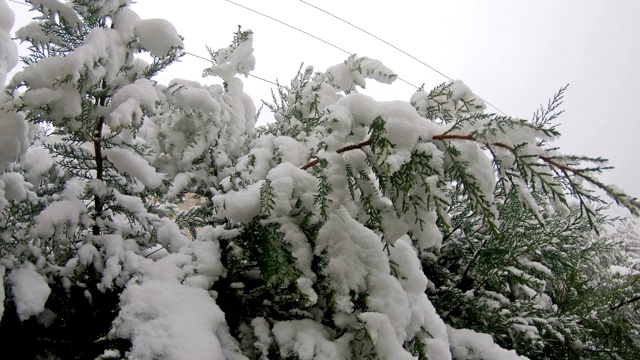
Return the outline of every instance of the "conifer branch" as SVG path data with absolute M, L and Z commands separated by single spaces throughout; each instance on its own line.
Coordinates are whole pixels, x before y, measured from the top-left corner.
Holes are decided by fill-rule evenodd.
M 577 169 L 567 165 L 560 164 L 552 158 L 542 155 L 537 155 L 537 158 L 541 160 L 548 165 L 561 171 L 570 173 L 583 179 L 602 190 L 619 204 L 624 206 L 635 215 L 640 215 L 640 201 L 625 194 L 618 193 L 613 189 L 600 181 L 586 174 L 583 169 Z M 503 148 L 512 152 L 516 149 L 503 143 L 498 142 L 487 144 L 479 140 L 475 137 L 471 135 L 442 134 L 433 136 L 432 139 L 441 141 L 450 140 L 464 140 L 473 141 L 479 143 Z
M 348 151 L 362 148 L 371 144 L 371 140 L 369 139 L 359 143 L 346 146 L 337 150 L 336 152 L 339 153 L 343 153 Z M 306 164 L 301 167 L 302 170 L 305 170 L 314 166 L 318 164 L 320 160 L 316 157 L 314 157 L 314 159 L 310 161 Z
M 552 168 L 558 169 L 566 173 L 570 173 L 583 179 L 602 190 L 619 204 L 624 206 L 635 215 L 640 215 L 640 202 L 639 200 L 623 193 L 616 192 L 614 189 L 591 176 L 585 173 L 584 169 L 577 169 L 573 167 L 559 163 L 550 157 L 542 155 L 537 155 L 537 158 L 541 160 Z M 511 146 L 500 142 L 490 143 L 486 143 L 471 135 L 449 134 L 446 133 L 433 136 L 432 140 L 446 141 L 449 140 L 463 140 L 472 141 L 486 145 L 498 147 L 514 152 L 516 150 Z M 337 150 L 336 153 L 343 153 L 351 150 L 360 149 L 371 144 L 371 138 L 359 143 L 346 146 Z M 301 167 L 301 169 L 305 170 L 318 164 L 319 160 L 317 157 Z
M 610 311 L 614 311 L 626 305 L 631 304 L 635 302 L 640 301 L 640 294 L 629 299 L 621 301 L 616 305 L 610 307 Z

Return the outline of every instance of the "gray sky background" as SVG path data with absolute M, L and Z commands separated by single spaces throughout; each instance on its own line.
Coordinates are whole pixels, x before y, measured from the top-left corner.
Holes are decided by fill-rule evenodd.
M 565 84 L 570 83 L 564 102 L 565 114 L 560 118 L 562 137 L 557 143 L 564 153 L 607 157 L 616 168 L 600 177 L 607 183 L 615 183 L 634 196 L 640 196 L 640 172 L 637 158 L 640 153 L 640 115 L 636 108 L 640 103 L 640 1 L 630 0 L 517 1 L 513 0 L 457 1 L 418 1 L 398 0 L 376 3 L 363 0 L 308 0 L 308 2 L 353 23 L 427 63 L 452 78 L 462 80 L 476 93 L 509 115 L 529 119 L 535 110 Z M 287 83 L 302 63 L 323 70 L 346 59 L 347 54 L 297 31 L 223 0 L 138 0 L 133 9 L 143 18 L 164 18 L 172 22 L 185 39 L 186 51 L 207 57 L 206 44 L 215 49 L 228 45 L 238 24 L 254 31 L 254 43 L 257 65 L 253 74 L 271 80 Z M 351 52 L 380 60 L 406 80 L 429 89 L 447 79 L 381 42 L 297 0 L 233 0 L 242 5 L 256 10 L 299 28 Z M 214 78 L 201 79 L 201 72 L 208 62 L 186 55 L 180 63 L 173 66 L 157 79 L 164 84 L 176 76 L 212 84 Z M 370 84 L 365 92 L 380 100 L 408 100 L 415 89 L 397 80 L 393 85 Z M 245 82 L 245 89 L 257 102 L 261 99 L 269 100 L 271 85 L 249 77 Z M 28 21 L 27 7 L 9 3 L 16 13 L 16 28 Z

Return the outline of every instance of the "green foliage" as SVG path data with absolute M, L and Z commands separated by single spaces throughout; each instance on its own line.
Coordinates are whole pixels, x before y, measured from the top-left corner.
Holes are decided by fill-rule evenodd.
M 469 207 L 464 194 L 458 190 L 451 194 L 453 203 L 450 209 L 452 230 L 446 234 L 437 259 L 424 259 L 424 268 L 434 286 L 429 294 L 434 305 L 447 322 L 455 326 L 492 334 L 497 343 L 506 348 L 511 348 L 533 359 L 568 358 L 606 358 L 612 355 L 628 359 L 637 349 L 637 329 L 640 319 L 633 312 L 634 302 L 627 308 L 611 310 L 617 299 L 633 298 L 636 275 L 625 269 L 625 275 L 611 275 L 611 265 L 634 267 L 628 260 L 632 254 L 622 249 L 619 241 L 629 244 L 633 237 L 619 237 L 615 240 L 611 239 L 612 234 L 593 235 L 590 220 L 576 208 L 562 216 L 549 216 L 543 212 L 543 224 L 538 221 L 531 210 L 519 200 L 517 191 L 513 189 L 507 192 L 497 189 L 496 205 L 501 222 L 496 231 L 491 231 L 473 207 Z M 604 209 L 596 209 L 597 223 L 601 226 L 610 221 L 604 214 Z
M 106 336 L 117 313 L 119 297 L 131 274 L 128 270 L 114 273 L 113 269 L 122 269 L 124 243 L 128 243 L 130 252 L 140 254 L 160 243 L 156 232 L 163 222 L 154 211 L 154 200 L 164 197 L 162 186 L 149 186 L 129 172 L 120 170 L 109 158 L 108 151 L 122 150 L 144 163 L 150 151 L 137 136 L 144 118 L 155 113 L 154 101 L 145 101 L 144 94 L 125 95 L 137 81 L 144 82 L 147 91 L 155 93 L 154 82 L 146 81 L 181 57 L 181 49 L 173 47 L 163 56 L 154 56 L 150 64 L 134 63 L 135 56 L 142 50 L 136 38 L 124 44 L 114 19 L 126 4 L 110 12 L 94 1 L 77 0 L 67 3 L 40 2 L 36 9 L 40 14 L 29 30 L 18 31 L 18 36 L 28 44 L 30 55 L 22 58 L 26 68 L 14 77 L 8 88 L 13 108 L 24 113 L 34 135 L 27 155 L 47 166 L 35 172 L 27 161 L 16 163 L 11 170 L 24 179 L 27 196 L 21 201 L 12 201 L 0 219 L 0 257 L 7 261 L 2 265 L 11 269 L 29 261 L 48 282 L 52 293 L 45 305 L 53 326 L 42 327 L 35 318 L 25 322 L 17 318 L 11 294 L 6 302 L 10 307 L 0 326 L 3 337 L 9 340 L 22 336 L 32 345 L 28 357 L 96 358 L 108 347 L 126 348 L 126 340 L 95 341 Z M 120 109 L 118 101 L 135 105 L 127 109 Z M 3 282 L 9 292 L 12 285 Z
M 32 54 L 23 59 L 27 67 L 10 83 L 8 105 L 25 114 L 35 136 L 29 151 L 52 164 L 36 174 L 25 160 L 12 164 L 7 177 L 25 191 L 9 191 L 0 222 L 0 271 L 35 277 L 33 281 L 52 291 L 39 320 L 46 321 L 49 310 L 58 316 L 50 330 L 42 330 L 30 310 L 19 309 L 14 283 L 5 283 L 8 306 L 0 327 L 3 336 L 13 339 L 30 333 L 56 343 L 92 344 L 66 353 L 34 340 L 34 356 L 96 357 L 106 349 L 125 357 L 177 357 L 169 351 L 174 340 L 191 352 L 193 343 L 170 337 L 176 312 L 197 326 L 201 316 L 209 316 L 199 335 L 222 350 L 214 356 L 260 359 L 357 358 L 448 358 L 459 328 L 492 335 L 493 342 L 479 336 L 464 346 L 470 355 L 495 344 L 531 358 L 632 358 L 640 349 L 640 284 L 638 272 L 640 241 L 631 223 L 608 217 L 604 195 L 638 215 L 639 201 L 594 178 L 608 167 L 602 158 L 563 155 L 553 145 L 565 86 L 530 121 L 486 113 L 484 103 L 460 82 L 443 83 L 427 93 L 421 88 L 408 102 L 378 102 L 357 92 L 369 77 L 388 83 L 398 77 L 378 61 L 353 55 L 322 73 L 302 66 L 288 86 L 278 86 L 268 107 L 276 121 L 254 130 L 255 108 L 235 75 L 248 75 L 254 63 L 251 31 L 238 28 L 229 47 L 210 52 L 213 64 L 203 75 L 222 77 L 223 87 L 178 80 L 164 87 L 149 79 L 183 55 L 179 36 L 163 56 L 153 55 L 149 64 L 134 60 L 145 44 L 141 34 L 119 28 L 118 13 L 127 11 L 125 2 L 111 12 L 87 0 L 76 0 L 62 10 L 50 11 L 43 2 L 38 30 L 48 41 L 25 37 Z M 178 206 L 186 197 L 199 202 L 187 210 Z M 203 309 L 182 309 L 183 301 Z

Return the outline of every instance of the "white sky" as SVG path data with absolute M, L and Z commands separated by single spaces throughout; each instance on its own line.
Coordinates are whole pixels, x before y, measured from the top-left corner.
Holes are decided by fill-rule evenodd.
M 640 117 L 636 108 L 640 103 L 640 1 L 630 0 L 517 1 L 509 0 L 460 1 L 402 0 L 379 2 L 360 0 L 308 0 L 308 2 L 353 23 L 427 63 L 452 78 L 464 81 L 476 93 L 509 115 L 527 118 L 562 86 L 570 82 L 564 105 L 565 114 L 560 118 L 562 137 L 558 144 L 563 152 L 609 158 L 616 168 L 600 177 L 607 183 L 615 183 L 634 196 L 640 196 L 639 171 L 637 157 L 640 153 Z M 164 18 L 172 22 L 185 39 L 186 51 L 206 57 L 206 44 L 215 49 L 228 45 L 238 24 L 254 31 L 254 42 L 257 65 L 253 75 L 287 84 L 302 62 L 321 70 L 346 59 L 347 54 L 297 31 L 223 0 L 138 0 L 133 9 L 143 18 Z M 233 0 L 238 3 L 290 24 L 358 55 L 378 59 L 408 81 L 417 85 L 425 83 L 427 90 L 447 79 L 381 42 L 297 0 Z M 201 79 L 201 71 L 208 64 L 203 60 L 186 55 L 179 64 L 175 64 L 157 79 L 164 83 L 175 77 L 212 82 L 213 78 Z M 399 81 L 392 85 L 370 84 L 366 93 L 380 100 L 408 100 L 414 89 Z M 271 85 L 249 77 L 245 82 L 245 90 L 257 101 L 270 98 Z M 23 14 L 27 7 L 9 3 L 16 13 L 16 28 L 28 22 L 28 15 Z

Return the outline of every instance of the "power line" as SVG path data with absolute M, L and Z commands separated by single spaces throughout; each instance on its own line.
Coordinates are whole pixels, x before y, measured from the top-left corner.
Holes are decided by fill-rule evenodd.
M 303 0 L 298 0 L 301 2 L 341 21 L 367 34 L 415 60 L 437 73 L 451 81 L 453 80 L 448 76 L 416 57 L 362 28 L 325 10 L 318 7 Z M 349 55 L 354 54 L 332 43 L 310 33 L 270 16 L 230 0 L 225 0 L 228 2 L 279 23 L 311 37 L 328 45 Z M 252 77 L 279 87 L 283 86 L 277 83 L 249 73 L 248 76 Z M 479 96 L 477 97 L 504 115 L 506 114 L 488 101 Z M 202 59 L 211 63 L 211 60 L 195 54 L 187 52 L 183 52 L 187 55 Z M 397 79 L 417 89 L 418 87 L 398 76 Z M 29 4 L 13 0 L 7 0 L 10 2 L 25 6 L 29 6 Z
M 29 4 L 21 2 L 19 2 L 15 0 L 7 0 L 10 2 L 15 3 L 20 5 L 29 6 L 30 6 Z
M 269 83 L 278 87 L 282 87 L 282 85 L 264 78 L 252 74 L 248 74 L 248 76 L 258 79 L 265 82 Z M 211 60 L 199 55 L 184 51 L 183 52 L 184 54 L 197 58 L 207 61 L 211 63 L 212 63 L 212 60 Z
M 183 52 L 184 54 L 198 58 L 209 62 L 213 62 L 211 60 L 199 55 L 184 51 Z
M 345 23 L 353 27 L 378 40 L 411 58 L 444 77 L 452 82 L 452 78 L 423 61 L 416 57 L 401 49 L 379 37 L 364 29 L 342 18 L 335 15 L 330 12 L 318 7 L 303 0 L 298 0 L 301 2 L 320 11 Z M 488 101 L 478 96 L 482 100 L 487 104 L 506 116 L 506 114 Z
M 352 53 L 331 43 L 305 31 L 279 20 L 260 12 L 245 6 L 237 3 L 230 0 L 225 0 L 228 2 L 245 9 L 255 13 L 286 26 L 291 28 L 313 38 L 322 42 L 343 52 L 349 55 L 352 55 Z
M 435 72 L 448 79 L 448 80 L 452 80 L 450 77 L 414 56 L 401 49 L 386 41 L 366 30 L 350 22 L 327 11 L 307 2 L 303 0 L 298 0 L 301 2 L 341 21 L 367 34 L 395 49 L 417 61 Z
M 353 53 L 346 50 L 332 43 L 310 33 L 289 24 L 285 22 L 272 17 L 263 13 L 230 0 L 225 0 L 228 2 L 245 9 L 267 18 L 271 20 L 279 23 L 295 30 L 313 38 L 324 43 L 349 55 L 353 55 Z M 398 76 L 397 79 L 417 89 L 417 86 L 403 79 Z

